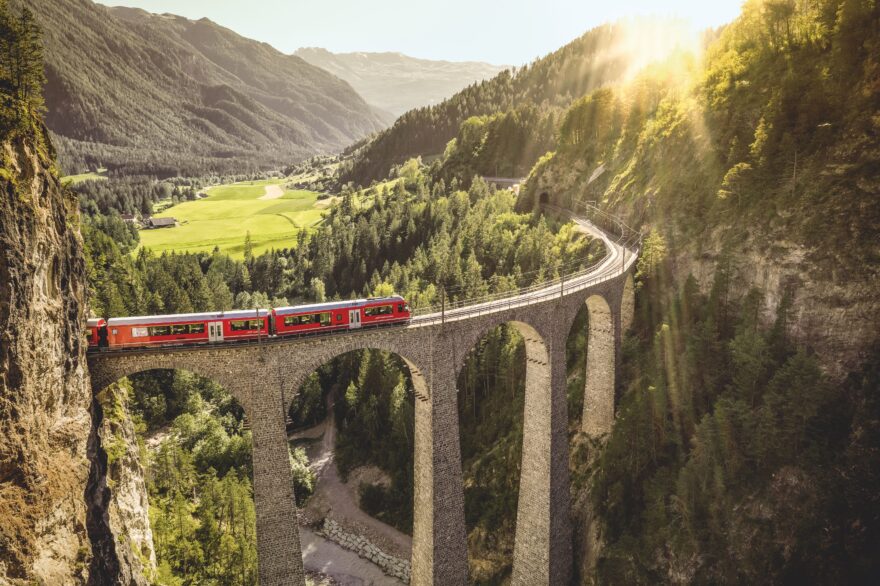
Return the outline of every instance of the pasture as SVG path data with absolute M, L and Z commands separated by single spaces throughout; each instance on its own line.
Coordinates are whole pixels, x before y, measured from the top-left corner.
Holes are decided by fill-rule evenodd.
M 62 177 L 62 182 L 70 185 L 74 185 L 86 181 L 100 181 L 107 180 L 107 169 L 101 168 L 96 171 L 75 175 L 70 175 Z
M 164 251 L 191 252 L 211 252 L 216 245 L 220 250 L 237 258 L 243 258 L 246 233 L 250 232 L 254 255 L 273 249 L 295 247 L 297 234 L 322 222 L 322 210 L 316 206 L 317 194 L 307 191 L 285 189 L 282 180 L 273 180 L 253 181 L 213 187 L 207 190 L 208 197 L 199 200 L 184 202 L 164 210 L 154 217 L 174 217 L 179 222 L 176 227 L 140 231 L 141 245 L 157 253 Z

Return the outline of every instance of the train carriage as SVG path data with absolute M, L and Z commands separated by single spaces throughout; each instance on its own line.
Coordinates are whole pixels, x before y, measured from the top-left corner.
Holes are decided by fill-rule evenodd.
M 88 318 L 87 323 L 86 338 L 89 348 L 102 346 L 106 346 L 106 321 L 102 318 Z
M 116 318 L 105 320 L 99 318 L 89 319 L 87 334 L 89 349 L 107 348 L 116 349 L 211 343 L 235 340 L 251 340 L 263 337 L 293 335 L 405 323 L 411 319 L 411 311 L 405 300 L 399 296 L 339 301 L 273 309 L 267 309 Z
M 356 329 L 365 326 L 407 322 L 411 317 L 410 307 L 401 296 L 330 302 L 299 306 L 274 308 L 274 330 L 276 335 L 288 335 L 321 331 L 332 331 L 342 329 Z
M 268 336 L 271 311 L 265 309 L 245 310 L 138 317 L 110 318 L 106 323 L 108 346 L 115 348 L 144 347 L 197 343 L 220 342 L 227 340 L 245 340 Z

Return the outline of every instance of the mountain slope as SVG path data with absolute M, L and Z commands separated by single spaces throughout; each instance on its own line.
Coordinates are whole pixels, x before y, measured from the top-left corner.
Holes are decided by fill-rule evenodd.
M 386 176 L 390 167 L 414 156 L 442 153 L 448 141 L 455 137 L 463 121 L 473 116 L 484 116 L 515 109 L 533 107 L 541 110 L 541 116 L 533 116 L 543 124 L 547 118 L 567 107 L 572 101 L 598 88 L 625 78 L 647 60 L 661 58 L 683 38 L 691 39 L 694 35 L 681 22 L 633 19 L 595 28 L 558 50 L 520 69 L 506 70 L 489 80 L 473 84 L 438 105 L 409 111 L 400 117 L 393 126 L 362 147 L 340 173 L 341 182 L 351 181 L 365 185 Z
M 823 0 L 774 22 L 762 1 L 747 2 L 742 15 L 707 51 L 702 62 L 681 57 L 653 66 L 629 84 L 603 89 L 575 102 L 561 120 L 557 151 L 536 165 L 522 193 L 521 206 L 531 209 L 546 192 L 550 202 L 565 206 L 580 200 L 597 200 L 628 217 L 632 225 L 655 226 L 677 258 L 674 270 L 683 282 L 690 271 L 706 285 L 720 259 L 735 263 L 739 293 L 753 286 L 769 292 L 768 315 L 773 315 L 786 297 L 797 309 L 801 340 L 820 353 L 824 366 L 838 375 L 859 366 L 878 329 L 876 283 L 880 253 L 880 180 L 877 173 L 880 90 L 878 63 L 880 8 L 846 0 Z
M 154 174 L 199 174 L 271 166 L 338 148 L 383 127 L 382 119 L 347 83 L 296 57 L 282 54 L 266 44 L 249 40 L 206 19 L 195 21 L 171 15 L 155 15 L 136 9 L 103 7 L 88 0 L 44 0 L 37 15 L 45 33 L 47 125 L 55 133 L 65 171 L 71 172 L 98 165 Z
M 506 67 L 479 62 L 455 62 L 418 59 L 398 53 L 371 53 L 367 52 L 349 53 L 335 53 L 319 48 L 302 48 L 296 51 L 295 55 L 314 65 L 330 72 L 351 84 L 367 102 L 396 116 L 414 108 L 433 105 L 461 90 L 471 83 L 493 77 Z
M 726 28 L 701 60 L 674 59 L 645 71 L 633 83 L 600 90 L 576 102 L 561 120 L 557 150 L 538 163 L 521 192 L 520 207 L 535 210 L 543 199 L 563 206 L 594 199 L 647 231 L 640 262 L 635 326 L 623 342 L 615 426 L 602 449 L 574 449 L 572 478 L 588 487 L 575 502 L 575 541 L 581 576 L 599 583 L 765 584 L 864 584 L 877 582 L 880 535 L 878 363 L 880 244 L 880 4 L 855 0 L 789 2 L 748 0 L 739 19 Z

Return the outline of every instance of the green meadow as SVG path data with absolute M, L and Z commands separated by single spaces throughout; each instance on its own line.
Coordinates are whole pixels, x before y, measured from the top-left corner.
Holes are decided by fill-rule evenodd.
M 234 257 L 243 258 L 245 235 L 250 232 L 254 255 L 273 249 L 294 247 L 298 231 L 318 225 L 322 220 L 322 206 L 317 205 L 317 194 L 309 191 L 285 189 L 282 180 L 263 180 L 212 187 L 207 192 L 208 197 L 194 201 L 188 201 L 166 209 L 154 217 L 173 217 L 179 222 L 176 227 L 140 231 L 141 245 L 158 253 L 165 251 L 192 252 L 211 252 L 215 246 Z
M 107 169 L 101 168 L 94 172 L 90 172 L 76 175 L 71 175 L 62 177 L 62 181 L 70 185 L 74 185 L 81 182 L 88 181 L 100 181 L 107 180 Z

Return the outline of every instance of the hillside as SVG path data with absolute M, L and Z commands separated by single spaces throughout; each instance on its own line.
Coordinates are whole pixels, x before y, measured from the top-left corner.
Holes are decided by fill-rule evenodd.
M 518 171 L 543 152 L 519 196 L 518 211 L 539 211 L 543 201 L 568 207 L 592 199 L 642 228 L 647 236 L 638 269 L 636 318 L 623 340 L 615 429 L 599 444 L 577 432 L 584 376 L 583 357 L 569 356 L 572 494 L 578 583 L 874 583 L 880 538 L 878 373 L 880 198 L 878 110 L 880 106 L 880 9 L 875 3 L 835 0 L 808 3 L 753 0 L 745 3 L 740 17 L 712 38 L 703 52 L 676 51 L 631 77 L 623 75 L 563 107 L 538 105 L 528 98 L 495 101 L 498 111 L 462 119 L 450 135 L 456 138 L 427 169 L 435 179 L 467 179 L 466 172 Z M 467 90 L 439 107 L 411 112 L 357 153 L 349 173 L 381 171 L 396 161 L 425 153 L 453 103 L 468 109 Z M 516 458 L 492 469 L 490 484 L 478 505 L 466 491 L 466 507 L 491 519 L 492 506 L 515 496 Z M 480 524 L 468 526 L 471 576 L 482 575 L 502 548 L 499 529 L 481 532 Z M 509 429 L 521 420 L 521 406 L 509 401 L 499 408 L 488 394 L 481 405 Z M 482 85 L 509 97 L 519 72 L 500 86 L 502 76 Z M 473 429 L 462 419 L 462 449 L 487 423 Z
M 634 19 L 596 27 L 558 50 L 522 68 L 503 71 L 492 79 L 473 84 L 439 104 L 412 110 L 402 115 L 393 125 L 357 151 L 352 159 L 339 171 L 342 183 L 351 181 L 364 185 L 385 177 L 391 167 L 411 157 L 443 153 L 448 141 L 456 136 L 463 121 L 474 116 L 484 116 L 515 109 L 533 108 L 537 110 L 533 129 L 537 130 L 556 114 L 576 99 L 593 90 L 624 79 L 647 60 L 661 58 L 684 38 L 689 40 L 693 36 L 682 23 L 675 22 Z
M 792 294 L 803 336 L 833 370 L 843 372 L 860 364 L 863 350 L 877 333 L 875 284 L 880 253 L 877 159 L 880 152 L 876 114 L 880 96 L 877 73 L 877 8 L 856 7 L 847 2 L 825 0 L 810 8 L 801 8 L 775 20 L 762 2 L 748 2 L 741 17 L 710 47 L 702 61 L 682 54 L 647 69 L 631 83 L 596 92 L 576 102 L 561 119 L 558 149 L 535 167 L 520 205 L 531 208 L 542 193 L 563 206 L 579 199 L 597 200 L 627 216 L 636 225 L 655 228 L 669 244 L 677 276 L 682 282 L 690 271 L 708 283 L 719 258 L 734 255 L 741 275 L 736 288 L 744 294 L 750 286 L 765 288 L 772 296 L 765 307 L 772 316 L 786 293 Z
M 680 54 L 641 73 L 632 83 L 600 90 L 577 101 L 560 120 L 558 149 L 538 162 L 521 194 L 520 209 L 535 209 L 542 199 L 566 206 L 580 200 L 596 200 L 645 230 L 635 325 L 625 341 L 615 428 L 602 449 L 575 443 L 572 476 L 577 487 L 576 528 L 581 576 L 602 583 L 871 583 L 876 580 L 880 519 L 878 452 L 880 445 L 877 372 L 880 301 L 876 284 L 880 265 L 880 141 L 878 137 L 880 10 L 875 3 L 830 0 L 808 3 L 751 0 L 700 60 Z M 603 548 L 590 547 L 591 534 L 602 536 Z
M 346 81 L 370 104 L 391 113 L 395 117 L 415 108 L 434 105 L 451 96 L 472 83 L 493 77 L 506 67 L 479 62 L 455 62 L 420 59 L 393 52 L 379 53 L 362 52 L 352 53 L 335 53 L 319 48 L 301 48 L 294 54 L 311 64 L 326 70 Z
M 138 9 L 107 8 L 87 0 L 45 0 L 36 15 L 45 32 L 47 124 L 55 137 L 65 173 L 73 173 L 103 167 L 129 174 L 177 175 L 203 175 L 210 172 L 229 172 L 278 166 L 321 152 L 333 151 L 385 126 L 382 118 L 346 82 L 296 57 L 282 54 L 266 44 L 247 39 L 206 19 L 194 21 L 172 15 L 153 15 Z

